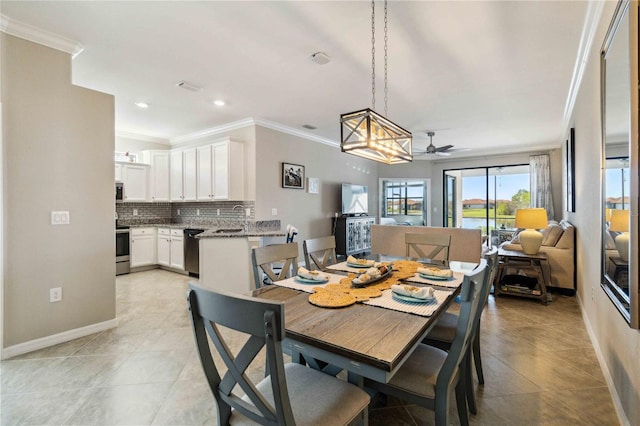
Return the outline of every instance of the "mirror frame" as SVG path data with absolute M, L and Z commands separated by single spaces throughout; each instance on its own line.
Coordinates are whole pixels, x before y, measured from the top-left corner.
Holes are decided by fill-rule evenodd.
M 602 236 L 601 245 L 601 286 L 631 328 L 639 329 L 640 325 L 638 274 L 640 259 L 638 255 L 638 185 L 639 181 L 638 174 L 638 126 L 639 120 L 638 81 L 638 0 L 619 0 L 601 50 L 601 143 L 602 147 L 601 164 L 602 199 L 601 220 Z M 606 64 L 606 56 L 609 49 L 623 20 L 628 20 L 629 28 L 630 99 L 629 112 L 629 142 L 630 216 L 629 233 L 630 239 L 628 280 L 629 284 L 629 307 L 625 306 L 621 300 L 620 289 L 607 274 L 606 267 L 607 255 L 604 247 L 606 232 L 606 164 Z

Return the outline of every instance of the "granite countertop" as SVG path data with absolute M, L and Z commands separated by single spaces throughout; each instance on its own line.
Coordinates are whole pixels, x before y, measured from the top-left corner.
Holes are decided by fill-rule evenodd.
M 131 228 L 144 228 L 148 227 L 178 229 L 202 229 L 206 231 L 201 234 L 197 235 L 197 238 L 228 238 L 251 237 L 280 236 L 285 236 L 286 232 L 279 229 L 279 222 L 276 227 L 272 222 L 251 222 L 245 232 L 244 228 L 244 224 L 235 222 L 213 224 L 195 223 L 121 223 L 118 224 L 128 226 Z

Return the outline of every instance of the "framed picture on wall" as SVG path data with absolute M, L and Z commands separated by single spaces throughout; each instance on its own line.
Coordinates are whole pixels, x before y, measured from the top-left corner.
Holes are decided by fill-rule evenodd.
M 304 189 L 305 175 L 305 167 L 301 165 L 283 162 L 282 165 L 282 187 L 285 188 L 300 189 Z
M 565 170 L 566 192 L 566 211 L 571 212 L 575 212 L 575 135 L 575 128 L 571 128 L 569 138 L 566 142 L 565 151 Z

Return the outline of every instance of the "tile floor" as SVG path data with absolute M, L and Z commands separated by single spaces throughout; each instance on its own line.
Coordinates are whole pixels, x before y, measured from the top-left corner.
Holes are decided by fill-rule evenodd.
M 154 270 L 117 277 L 117 313 L 120 324 L 117 328 L 0 362 L 1 394 L 1 425 L 67 424 L 72 425 L 181 425 L 216 424 L 214 404 L 196 355 L 185 303 L 187 277 L 162 270 Z M 495 301 L 492 295 L 482 318 L 482 349 L 486 384 L 477 390 L 479 414 L 470 418 L 473 425 L 618 425 L 611 399 L 584 326 L 576 299 L 554 295 L 554 301 L 546 306 L 530 300 L 502 296 Z M 431 411 L 390 398 L 386 406 L 372 408 L 370 415 L 370 425 L 432 425 L 435 419 Z M 451 418 L 453 424 L 458 424 L 454 405 Z M 251 374 L 262 374 L 256 366 Z

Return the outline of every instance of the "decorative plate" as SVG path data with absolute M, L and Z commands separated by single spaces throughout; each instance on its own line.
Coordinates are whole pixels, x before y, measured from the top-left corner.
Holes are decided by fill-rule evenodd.
M 401 295 L 394 292 L 392 292 L 392 298 L 397 301 L 403 303 L 408 303 L 421 304 L 430 303 L 436 301 L 436 299 L 437 298 L 433 297 L 422 299 L 414 298 L 409 296 Z
M 329 277 L 322 279 L 312 279 L 300 277 L 301 276 L 296 276 L 294 281 L 305 284 L 320 284 L 325 283 L 329 281 Z
M 429 275 L 421 273 L 418 273 L 418 274 L 420 278 L 433 280 L 440 281 L 445 281 L 453 279 L 453 277 L 449 277 L 437 276 Z

